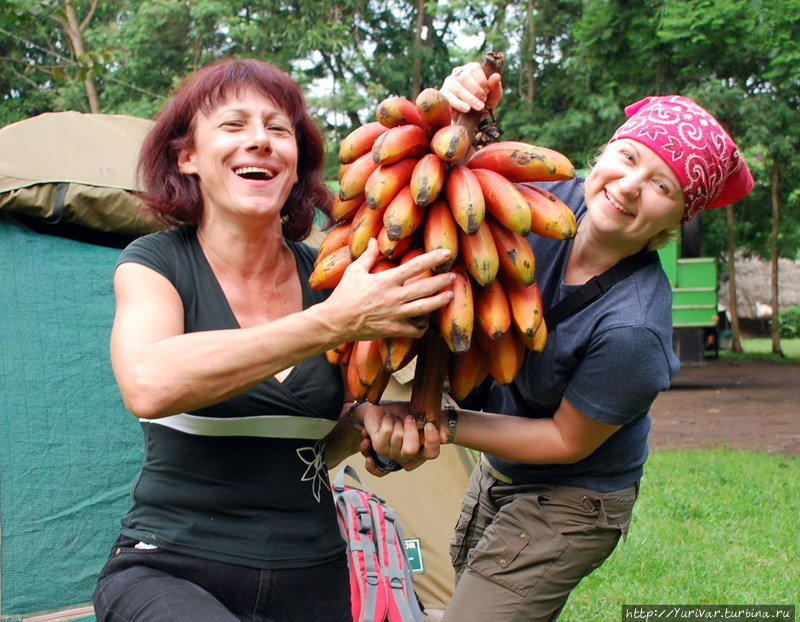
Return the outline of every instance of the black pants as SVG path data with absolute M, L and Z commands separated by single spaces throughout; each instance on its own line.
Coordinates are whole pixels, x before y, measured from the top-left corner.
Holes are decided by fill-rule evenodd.
M 118 539 L 100 576 L 94 596 L 94 605 L 98 622 L 246 622 L 351 622 L 349 578 L 346 557 L 334 563 L 304 568 L 265 570 L 208 560 L 158 549 L 137 549 L 134 540 L 124 536 Z

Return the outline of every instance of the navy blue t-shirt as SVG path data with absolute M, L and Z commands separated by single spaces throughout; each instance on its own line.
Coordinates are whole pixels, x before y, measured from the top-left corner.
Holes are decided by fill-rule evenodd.
M 648 265 L 617 283 L 601 297 L 552 328 L 544 351 L 538 354 L 527 352 L 523 368 L 511 387 L 492 386 L 485 410 L 519 416 L 541 418 L 552 417 L 564 396 L 585 415 L 599 422 L 623 426 L 587 458 L 570 465 L 529 465 L 486 456 L 493 467 L 517 483 L 546 484 L 576 486 L 604 492 L 625 488 L 640 479 L 647 454 L 647 438 L 650 427 L 649 409 L 661 390 L 666 390 L 680 366 L 672 348 L 671 287 L 659 262 Z M 563 277 L 572 241 L 555 240 L 532 234 L 528 237 L 536 257 L 536 277 L 542 292 L 545 311 L 580 286 L 564 284 Z M 579 221 L 586 213 L 581 178 L 542 185 L 570 205 Z

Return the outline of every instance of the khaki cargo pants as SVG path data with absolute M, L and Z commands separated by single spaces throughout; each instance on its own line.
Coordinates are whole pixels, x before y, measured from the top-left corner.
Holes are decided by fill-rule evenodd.
M 450 547 L 452 560 L 456 573 L 456 588 L 442 622 L 545 622 L 557 619 L 572 589 L 586 576 L 601 565 L 614 549 L 620 537 L 627 534 L 633 506 L 638 495 L 638 485 L 606 494 L 575 487 L 532 485 L 513 485 L 498 480 L 479 462 L 473 472 Z

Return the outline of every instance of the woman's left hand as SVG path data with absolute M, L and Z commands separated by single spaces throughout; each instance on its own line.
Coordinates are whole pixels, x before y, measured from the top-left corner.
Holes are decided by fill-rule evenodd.
M 384 456 L 399 463 L 407 471 L 413 470 L 428 460 L 438 458 L 440 451 L 440 442 L 439 433 L 435 425 L 431 423 L 426 424 L 423 429 L 422 439 L 416 422 L 409 410 L 410 405 L 406 402 L 387 402 L 377 405 L 367 403 L 359 407 L 363 414 L 363 422 L 365 433 L 360 449 L 366 460 L 366 469 L 374 475 L 381 476 L 387 474 L 380 470 L 374 459 L 370 455 L 371 447 L 379 455 Z

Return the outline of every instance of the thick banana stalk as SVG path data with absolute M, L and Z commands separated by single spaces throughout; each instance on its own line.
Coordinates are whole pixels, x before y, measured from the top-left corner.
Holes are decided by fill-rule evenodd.
M 429 143 L 426 131 L 419 126 L 411 124 L 394 127 L 379 136 L 373 144 L 372 155 L 374 164 L 391 164 L 407 157 L 420 157 L 428 153 Z
M 455 353 L 465 352 L 469 349 L 473 333 L 475 315 L 473 293 L 469 275 L 460 265 L 456 264 L 453 268 L 455 279 L 452 286 L 453 296 L 449 303 L 439 309 L 437 314 L 438 320 L 439 332 L 450 350 Z
M 423 244 L 426 252 L 438 249 L 447 249 L 451 251 L 450 259 L 436 268 L 436 272 L 448 272 L 458 256 L 458 226 L 447 203 L 443 198 L 439 198 L 429 206 L 423 227 Z
M 449 170 L 445 182 L 445 196 L 455 219 L 461 230 L 468 234 L 473 234 L 477 231 L 484 219 L 486 211 L 483 192 L 477 178 L 473 172 L 464 165 L 455 165 Z
M 353 261 L 349 246 L 344 246 L 332 252 L 317 264 L 309 277 L 309 284 L 312 289 L 317 290 L 333 288 L 339 283 L 345 270 Z
M 499 255 L 487 223 L 485 220 L 474 234 L 468 235 L 459 229 L 459 256 L 460 262 L 479 285 L 485 286 L 495 280 L 499 270 Z
M 419 160 L 418 158 L 404 158 L 394 163 L 381 165 L 368 177 L 365 183 L 365 199 L 372 209 L 378 209 L 386 207 L 402 188 L 409 185 L 414 170 Z
M 487 212 L 491 214 L 503 225 L 510 230 L 522 236 L 528 235 L 531 227 L 531 210 L 528 203 L 515 185 L 500 174 L 487 169 L 471 169 L 477 178 L 483 192 Z
M 416 106 L 421 116 L 426 123 L 430 132 L 434 133 L 439 129 L 450 124 L 452 120 L 452 110 L 448 100 L 442 92 L 434 88 L 426 88 L 420 92 L 415 101 Z
M 486 219 L 498 252 L 500 273 L 524 285 L 529 285 L 535 281 L 535 255 L 527 239 L 501 225 L 497 220 L 490 216 Z
M 474 169 L 478 168 L 491 170 L 501 175 L 512 182 L 553 181 L 571 179 L 575 174 L 575 168 L 566 156 L 551 149 L 516 141 L 500 141 L 483 147 L 473 154 L 470 158 L 467 165 Z
M 447 372 L 447 363 L 449 355 L 449 349 L 437 331 L 431 328 L 423 336 L 420 340 L 410 402 L 411 411 L 417 422 L 422 437 L 422 427 L 426 421 L 431 421 L 438 424 L 438 418 L 441 412 L 444 382 Z
M 490 338 L 494 340 L 498 339 L 508 332 L 511 327 L 511 312 L 509 300 L 504 288 L 499 279 L 496 279 L 484 287 L 476 288 L 474 292 L 475 306 L 475 315 L 479 328 Z
M 531 231 L 541 236 L 561 240 L 572 238 L 576 234 L 577 228 L 575 216 L 571 209 L 555 195 L 544 189 L 532 184 L 514 184 L 528 203 L 531 213 Z
M 365 124 L 356 128 L 342 140 L 339 150 L 339 160 L 341 164 L 346 164 L 354 161 L 359 157 L 371 151 L 373 145 L 376 138 L 390 128 L 376 121 Z
M 414 102 L 404 97 L 392 96 L 386 98 L 378 104 L 376 111 L 376 117 L 377 121 L 388 128 L 392 128 L 404 125 L 412 124 L 427 130 L 427 126 Z
M 465 158 L 471 146 L 471 137 L 467 128 L 462 125 L 453 124 L 441 128 L 431 137 L 430 147 L 433 152 L 443 160 L 449 162 L 457 162 Z
M 422 225 L 426 212 L 424 207 L 417 205 L 412 196 L 410 187 L 406 186 L 398 192 L 397 196 L 390 202 L 383 213 L 383 225 L 386 229 L 388 238 L 393 241 L 408 237 Z
M 445 162 L 434 153 L 428 153 L 419 159 L 412 173 L 409 184 L 414 202 L 421 206 L 427 206 L 438 198 L 443 188 L 447 171 Z

